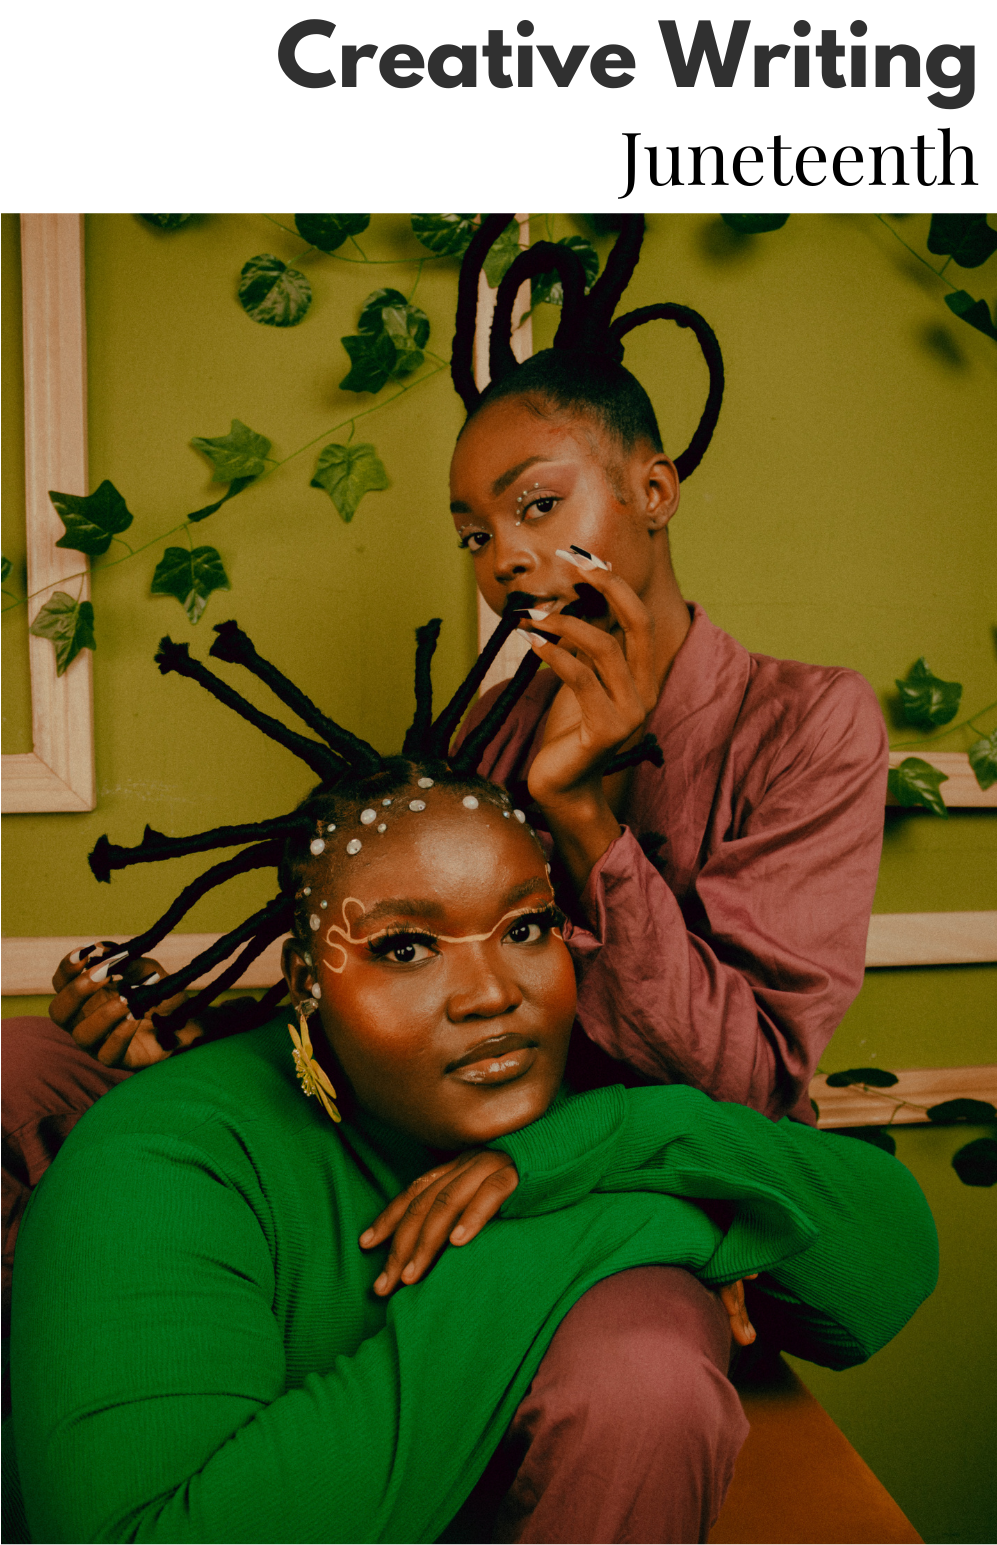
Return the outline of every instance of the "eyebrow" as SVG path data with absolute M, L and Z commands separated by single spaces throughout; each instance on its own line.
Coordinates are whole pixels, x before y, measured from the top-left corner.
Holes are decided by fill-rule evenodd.
M 504 492 L 516 478 L 528 469 L 538 463 L 550 459 L 542 456 L 531 456 L 515 466 L 509 469 L 495 480 L 491 487 L 492 496 L 497 496 Z M 472 515 L 471 507 L 463 500 L 453 500 L 450 505 L 450 512 L 454 515 Z
M 445 908 L 439 900 L 407 898 L 384 899 L 355 920 L 356 925 L 365 927 L 391 915 L 414 918 L 429 918 L 442 920 L 445 916 Z M 507 910 L 526 897 L 543 888 L 550 888 L 549 876 L 544 874 L 535 876 L 516 885 L 507 893 L 500 905 Z

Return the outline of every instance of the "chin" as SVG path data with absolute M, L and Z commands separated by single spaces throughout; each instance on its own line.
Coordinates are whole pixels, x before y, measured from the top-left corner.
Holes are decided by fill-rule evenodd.
M 484 1146 L 498 1138 L 525 1127 L 544 1115 L 552 1102 L 556 1090 L 527 1084 L 523 1087 L 508 1085 L 495 1089 L 474 1089 L 474 1106 L 462 1110 L 452 1129 L 452 1145 L 464 1148 Z

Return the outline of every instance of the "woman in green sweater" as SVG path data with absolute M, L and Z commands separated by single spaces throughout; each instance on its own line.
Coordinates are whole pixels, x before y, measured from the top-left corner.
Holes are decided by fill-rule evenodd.
M 19 1464 L 32 1536 L 39 1540 L 435 1541 L 456 1515 L 501 1442 L 562 1319 L 600 1279 L 641 1266 L 684 1266 L 711 1287 L 760 1271 L 762 1289 L 780 1305 L 790 1348 L 840 1367 L 864 1358 L 895 1333 L 934 1284 L 936 1247 L 928 1208 L 908 1171 L 878 1150 L 674 1087 L 570 1093 L 562 1083 L 574 1011 L 574 983 L 541 847 L 497 788 L 438 766 L 397 762 L 365 781 L 317 796 L 302 809 L 315 833 L 286 863 L 297 909 L 284 969 L 294 1008 L 261 1027 L 166 1061 L 105 1096 L 79 1124 L 35 1194 L 22 1230 L 14 1286 L 14 1400 Z M 385 1204 L 435 1165 L 438 1177 L 393 1210 Z

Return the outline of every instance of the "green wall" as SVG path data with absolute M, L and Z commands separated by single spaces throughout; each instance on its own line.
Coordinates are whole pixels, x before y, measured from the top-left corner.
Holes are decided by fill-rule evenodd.
M 355 438 L 374 442 L 392 477 L 391 490 L 369 496 L 349 526 L 308 482 L 325 430 L 390 395 L 357 398 L 336 388 L 348 365 L 339 336 L 355 331 L 360 302 L 381 283 L 409 291 L 417 266 L 366 267 L 327 257 L 307 261 L 316 299 L 303 325 L 286 331 L 254 326 L 234 299 L 241 264 L 263 250 L 291 260 L 302 244 L 258 215 L 202 217 L 167 235 L 126 214 L 87 218 L 91 487 L 110 477 L 137 518 L 126 539 L 149 550 L 95 577 L 97 811 L 5 819 L 7 934 L 124 934 L 146 925 L 199 863 L 133 869 L 98 887 L 82 860 L 100 832 L 136 842 L 145 822 L 172 833 L 282 810 L 310 784 L 309 773 L 177 676 L 160 679 L 150 657 L 164 631 L 206 653 L 212 623 L 234 615 L 320 704 L 385 750 L 397 744 L 411 711 L 412 629 L 433 614 L 446 619 L 437 670 L 438 691 L 452 690 L 474 651 L 474 596 L 468 556 L 457 551 L 446 513 L 446 469 L 461 410 L 444 372 L 357 423 Z M 709 457 L 686 486 L 672 544 L 684 591 L 753 650 L 858 668 L 882 695 L 895 740 L 913 737 L 894 721 L 893 682 L 922 653 L 941 676 L 962 681 L 969 712 L 995 698 L 993 530 L 997 350 L 942 305 L 943 286 L 872 216 L 797 216 L 773 235 L 739 239 L 713 216 L 650 216 L 644 256 L 625 304 L 674 299 L 702 310 L 722 340 L 729 388 Z M 986 1227 L 993 1238 L 994 1192 L 961 1187 L 948 1160 L 970 1133 L 904 1131 L 898 1149 L 928 1191 L 943 1238 L 943 1278 L 936 1297 L 870 1367 L 837 1376 L 806 1370 L 808 1381 L 929 1540 L 993 1540 L 997 1529 L 987 1428 L 993 1429 L 996 1367 L 983 1288 Z M 821 1065 L 937 1066 L 997 1062 L 994 967 L 871 972 Z M 959 811 L 948 819 L 888 811 L 877 911 L 997 909 L 997 825 L 990 811 Z M 146 596 L 165 530 L 214 496 L 204 461 L 187 447 L 191 436 L 224 434 L 234 416 L 271 438 L 276 458 L 317 443 L 197 528 L 196 539 L 220 548 L 233 594 L 213 596 L 197 629 L 172 599 Z M 626 359 L 652 393 L 670 452 L 687 444 L 705 397 L 706 375 L 690 333 L 660 324 L 636 334 Z M 6 468 L 3 548 L 18 566 L 23 554 L 17 446 L 19 353 L 16 326 L 4 345 Z M 4 750 L 29 749 L 23 609 L 4 617 Z M 451 261 L 425 263 L 416 297 L 432 320 L 431 348 L 448 358 L 457 268 Z M 220 931 L 266 897 L 259 876 L 201 902 L 186 927 Z M 376 216 L 362 246 L 381 262 L 418 253 L 402 216 Z M 4 216 L 5 318 L 16 308 L 16 225 Z M 995 260 L 981 271 L 947 273 L 993 303 Z M 923 253 L 927 216 L 894 220 L 905 241 Z M 535 317 L 537 348 L 548 342 L 558 314 L 547 306 Z M 550 216 L 554 237 L 588 229 L 571 217 Z M 38 1010 L 40 1003 L 6 999 L 5 1012 Z M 954 736 L 942 748 L 965 749 L 972 737 Z

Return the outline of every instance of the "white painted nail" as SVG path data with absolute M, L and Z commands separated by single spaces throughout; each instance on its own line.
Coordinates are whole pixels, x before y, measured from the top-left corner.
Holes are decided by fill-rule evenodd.
M 80 963 L 83 946 L 69 954 L 68 959 L 69 963 L 74 964 Z
M 90 980 L 95 983 L 100 983 L 104 981 L 110 968 L 115 964 L 126 958 L 128 951 L 126 950 L 110 957 L 99 966 L 90 972 Z
M 539 648 L 545 647 L 549 641 L 538 634 L 526 629 L 522 629 L 522 631 L 532 644 Z
M 548 619 L 551 613 L 539 608 L 530 608 L 527 613 L 534 621 L 543 621 Z
M 162 980 L 160 972 L 156 972 L 143 979 L 140 985 L 146 987 L 154 985 Z
M 606 572 L 610 571 L 611 566 L 593 554 L 584 549 L 579 548 L 576 544 L 572 544 L 572 550 L 579 556 L 589 561 L 591 565 Z

